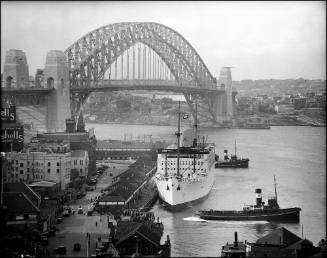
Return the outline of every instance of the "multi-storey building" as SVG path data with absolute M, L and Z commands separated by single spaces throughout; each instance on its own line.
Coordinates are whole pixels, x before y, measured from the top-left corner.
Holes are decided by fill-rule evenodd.
M 75 151 L 71 151 L 71 169 L 76 169 L 81 177 L 87 177 L 88 173 L 88 169 L 89 161 L 88 152 L 85 150 L 73 150 Z
M 6 154 L 8 161 L 11 162 L 11 167 L 10 171 L 7 175 L 7 181 L 10 182 L 20 182 L 20 181 L 29 183 L 36 181 L 43 181 L 43 180 L 56 182 L 61 184 L 61 189 L 65 189 L 67 185 L 70 181 L 71 159 L 71 152 L 63 153 L 57 153 L 51 152 L 48 150 L 41 152 L 30 152 L 28 151 L 19 153 L 17 152 L 11 152 Z

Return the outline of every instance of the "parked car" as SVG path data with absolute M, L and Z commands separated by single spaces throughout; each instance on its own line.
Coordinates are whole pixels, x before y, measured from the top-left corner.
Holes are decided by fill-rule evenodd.
M 81 249 L 81 244 L 79 243 L 75 243 L 74 246 L 74 251 L 79 252 Z
M 78 213 L 77 211 L 78 214 L 83 214 L 83 210 L 80 206 L 78 209 Z
M 44 235 L 45 236 L 41 236 L 41 244 L 44 246 L 48 245 L 48 237 Z
M 58 217 L 56 223 L 57 221 L 57 225 L 58 224 L 62 223 L 63 219 L 62 217 Z
M 64 255 L 66 254 L 67 250 L 65 246 L 59 246 L 55 249 L 54 249 L 53 253 L 54 251 L 55 254 Z
M 63 218 L 64 217 L 66 217 L 70 216 L 70 214 L 68 210 L 64 210 L 62 213 Z

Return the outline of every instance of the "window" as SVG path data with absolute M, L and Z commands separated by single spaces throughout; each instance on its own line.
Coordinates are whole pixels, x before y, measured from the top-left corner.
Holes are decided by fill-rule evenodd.
M 74 165 L 77 165 L 77 160 L 74 160 Z
M 52 163 L 48 162 L 48 166 L 51 166 L 51 164 Z
M 58 173 L 61 171 L 58 169 L 55 171 Z
M 18 165 L 18 160 L 16 160 L 16 165 Z
M 23 167 L 25 165 L 22 163 L 20 163 L 20 167 Z
M 60 166 L 60 164 L 61 163 L 57 162 L 57 166 Z
M 83 169 L 80 169 L 80 174 L 82 174 L 83 173 Z
M 83 165 L 83 160 L 80 160 L 80 165 Z
M 27 179 L 29 179 L 29 174 L 27 174 Z
M 27 165 L 30 165 L 30 163 L 31 162 L 27 161 Z
M 23 174 L 25 172 L 22 170 L 20 170 L 20 174 Z
M 31 169 L 27 168 L 27 172 L 30 172 L 30 170 Z
M 46 170 L 48 171 L 49 174 L 51 170 L 50 169 Z
M 15 170 L 18 171 L 18 167 L 16 167 Z

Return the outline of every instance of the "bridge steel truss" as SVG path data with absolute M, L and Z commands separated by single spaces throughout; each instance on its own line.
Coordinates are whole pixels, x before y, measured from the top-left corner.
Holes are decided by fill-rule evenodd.
M 183 92 L 194 118 L 194 103 L 198 102 L 198 117 L 199 123 L 206 123 L 216 122 L 216 111 L 213 107 L 213 102 L 217 100 L 216 96 L 221 93 L 217 87 L 217 83 L 216 78 L 212 75 L 199 55 L 187 40 L 181 35 L 169 27 L 156 23 L 145 23 L 129 22 L 127 23 L 117 23 L 104 26 L 90 32 L 82 37 L 65 50 L 68 61 L 70 86 L 71 92 L 71 108 L 72 116 L 76 117 L 79 113 L 86 99 L 92 90 L 91 82 L 100 82 L 110 65 L 117 61 L 118 57 L 137 43 L 141 43 L 149 47 L 161 58 L 175 78 L 177 82 L 189 82 L 193 87 L 195 86 L 203 91 L 203 93 L 195 93 L 185 90 Z

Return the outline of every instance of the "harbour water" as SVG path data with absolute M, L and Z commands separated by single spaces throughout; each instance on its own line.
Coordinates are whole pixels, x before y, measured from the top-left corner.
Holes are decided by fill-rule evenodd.
M 230 153 L 234 153 L 234 141 L 237 140 L 237 156 L 250 158 L 249 169 L 216 169 L 214 186 L 206 199 L 201 203 L 188 207 L 178 213 L 171 213 L 157 202 L 153 208 L 155 215 L 160 217 L 164 224 L 164 236 L 169 234 L 172 244 L 172 256 L 219 256 L 222 245 L 233 241 L 236 230 L 240 241 L 255 241 L 277 227 L 283 226 L 301 237 L 302 233 L 301 227 L 303 223 L 304 236 L 316 245 L 326 234 L 326 127 L 310 127 L 282 126 L 280 127 L 273 127 L 269 130 L 233 129 L 201 129 L 201 134 L 208 136 L 207 141 L 216 143 L 216 154 L 222 155 L 224 149 L 228 149 Z M 191 217 L 195 211 L 201 209 L 242 209 L 245 204 L 255 204 L 255 188 L 262 188 L 263 201 L 267 202 L 267 198 L 274 195 L 273 175 L 276 175 L 277 185 L 278 201 L 281 208 L 298 207 L 302 208 L 299 224 L 272 223 L 264 221 L 246 222 L 216 221 L 205 221 Z M 87 124 L 87 128 L 94 128 L 97 139 L 123 139 L 126 133 L 133 133 L 134 137 L 145 134 L 151 134 L 154 140 L 165 139 L 173 142 L 176 128 L 169 126 L 123 125 L 103 124 Z

